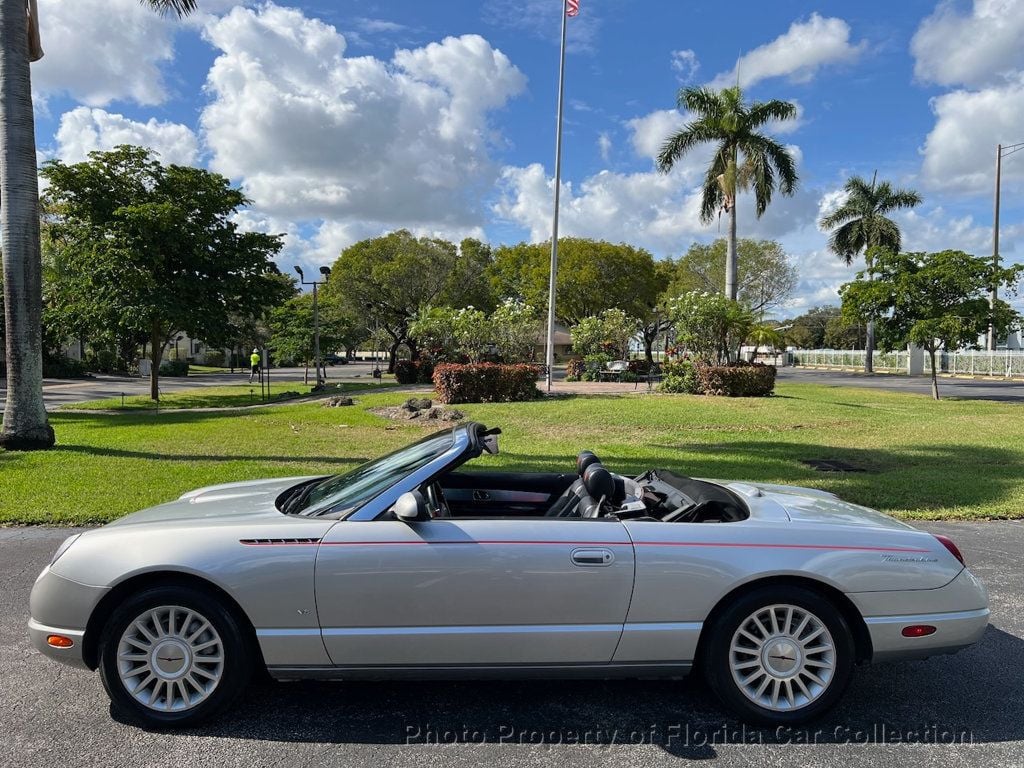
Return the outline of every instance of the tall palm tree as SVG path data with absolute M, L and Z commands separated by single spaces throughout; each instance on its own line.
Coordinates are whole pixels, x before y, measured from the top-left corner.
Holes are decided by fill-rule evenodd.
M 837 209 L 822 218 L 819 225 L 824 230 L 831 230 L 829 248 L 849 266 L 861 252 L 865 255 L 868 279 L 872 280 L 872 248 L 883 248 L 898 254 L 901 248 L 901 234 L 898 224 L 886 215 L 898 209 L 909 209 L 922 203 L 921 195 L 914 190 L 894 189 L 888 181 L 878 183 L 876 170 L 870 183 L 858 176 L 852 176 L 845 184 L 846 199 Z M 868 320 L 866 338 L 865 372 L 873 373 L 873 354 L 875 347 L 874 321 Z
M 35 0 L 0 0 L 0 247 L 2 251 L 7 381 L 6 402 L 0 434 L 0 447 L 25 450 L 51 447 L 55 436 L 46 416 L 42 391 L 41 276 L 37 163 L 29 63 L 43 56 L 38 39 L 38 25 Z M 196 0 L 142 0 L 143 4 L 160 13 L 174 12 L 180 17 L 196 10 Z
M 718 91 L 705 88 L 686 88 L 679 92 L 678 105 L 693 115 L 694 119 L 666 140 L 657 160 L 659 170 L 666 173 L 692 149 L 706 142 L 716 143 L 717 148 L 705 176 L 700 217 L 703 222 L 710 222 L 718 211 L 725 210 L 729 215 L 729 232 L 727 243 L 725 294 L 730 300 L 737 297 L 737 237 L 736 198 L 738 191 L 753 188 L 758 219 L 764 214 L 777 187 L 784 195 L 793 195 L 798 179 L 794 157 L 782 144 L 760 131 L 768 122 L 792 119 L 798 114 L 795 105 L 781 100 L 747 103 L 739 85 Z

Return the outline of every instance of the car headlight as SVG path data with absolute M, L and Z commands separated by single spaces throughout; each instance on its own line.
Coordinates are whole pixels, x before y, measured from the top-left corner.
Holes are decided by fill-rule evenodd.
M 52 566 L 70 547 L 82 534 L 78 533 L 66 538 L 58 548 L 53 557 L 50 564 Z

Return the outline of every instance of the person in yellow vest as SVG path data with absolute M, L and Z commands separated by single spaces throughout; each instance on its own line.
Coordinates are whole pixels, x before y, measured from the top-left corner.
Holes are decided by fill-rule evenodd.
M 258 351 L 258 349 L 254 348 L 250 356 L 250 364 L 251 366 L 249 383 L 252 383 L 254 378 L 261 378 L 261 357 Z

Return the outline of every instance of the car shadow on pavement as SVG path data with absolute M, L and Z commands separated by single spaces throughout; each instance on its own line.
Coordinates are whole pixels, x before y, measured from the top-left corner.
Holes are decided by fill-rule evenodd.
M 683 759 L 712 759 L 718 757 L 718 746 L 734 744 L 965 744 L 1024 740 L 1024 723 L 1018 715 L 1024 708 L 1024 640 L 990 625 L 980 644 L 955 655 L 912 662 L 859 667 L 840 705 L 820 721 L 802 727 L 754 728 L 725 716 L 697 674 L 683 680 L 460 682 L 257 683 L 228 715 L 188 734 L 203 737 L 224 737 L 285 742 L 422 745 L 481 744 L 521 744 L 550 747 L 571 746 L 611 747 L 653 745 Z

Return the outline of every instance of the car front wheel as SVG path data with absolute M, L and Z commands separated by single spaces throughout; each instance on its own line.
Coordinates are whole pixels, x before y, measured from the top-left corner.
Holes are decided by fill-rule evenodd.
M 826 599 L 814 591 L 795 587 L 769 587 L 746 594 L 730 606 L 714 625 L 706 647 L 705 675 L 711 688 L 725 705 L 746 721 L 769 725 L 797 725 L 822 715 L 838 701 L 851 677 L 854 657 L 854 644 L 850 630 L 841 613 Z
M 115 708 L 133 722 L 150 727 L 166 727 L 192 725 L 219 714 L 232 703 L 247 683 L 252 663 L 245 636 L 233 615 L 216 599 L 203 591 L 181 587 L 155 587 L 143 591 L 129 599 L 116 610 L 106 625 L 101 641 L 100 673 L 104 686 Z

